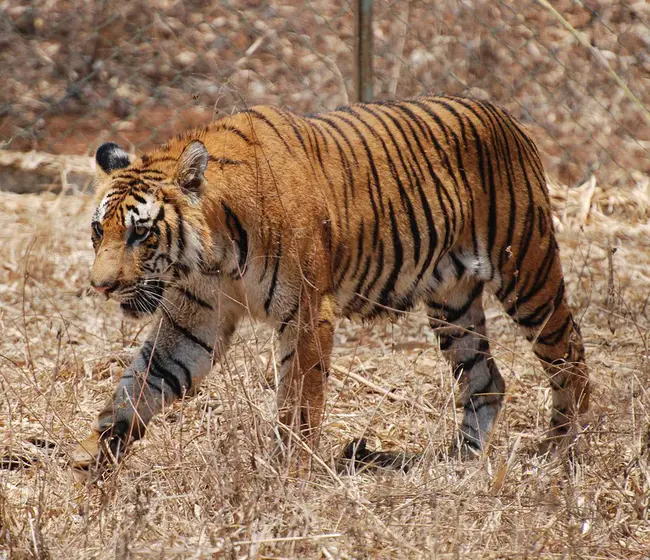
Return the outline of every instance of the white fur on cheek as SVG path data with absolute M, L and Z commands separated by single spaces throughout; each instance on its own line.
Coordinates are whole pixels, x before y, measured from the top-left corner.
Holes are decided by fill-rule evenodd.
M 101 222 L 103 221 L 107 205 L 108 205 L 108 196 L 107 194 L 97 208 L 93 216 L 93 221 Z
M 192 228 L 185 224 L 186 239 L 185 254 L 185 261 L 189 264 L 198 264 L 201 258 L 203 245 L 202 246 L 200 235 Z

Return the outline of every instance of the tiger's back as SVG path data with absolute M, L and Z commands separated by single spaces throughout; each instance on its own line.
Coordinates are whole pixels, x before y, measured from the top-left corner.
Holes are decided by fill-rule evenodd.
M 536 147 L 522 127 L 503 110 L 488 103 L 453 97 L 422 97 L 409 100 L 355 105 L 332 112 L 301 117 L 274 107 L 255 107 L 181 136 L 135 162 L 113 166 L 106 152 L 97 160 L 110 179 L 107 193 L 137 191 L 143 205 L 137 213 L 162 206 L 164 218 L 174 224 L 166 242 L 173 281 L 185 287 L 177 295 L 179 308 L 191 314 L 195 331 L 221 341 L 212 351 L 220 353 L 244 312 L 276 326 L 280 345 L 280 379 L 278 399 L 281 426 L 297 426 L 313 441 L 320 425 L 336 315 L 368 318 L 405 311 L 422 301 L 458 384 L 457 404 L 466 410 L 457 444 L 471 450 L 484 449 L 503 399 L 505 384 L 490 353 L 482 302 L 485 286 L 494 291 L 510 316 L 524 329 L 552 382 L 553 400 L 550 441 L 564 439 L 588 405 L 589 389 L 581 337 L 564 298 L 564 284 L 543 169 Z M 103 412 L 106 437 L 124 440 L 123 434 L 114 435 L 116 397 Z M 172 365 L 161 377 L 174 377 L 179 368 L 192 379 L 204 376 L 206 366 Z M 190 345 L 195 342 L 179 317 L 168 318 L 170 335 L 181 333 Z M 174 232 L 183 240 L 176 254 L 174 250 Z M 168 359 L 176 359 L 173 349 L 160 348 Z M 134 182 L 133 175 L 152 178 Z M 168 179 L 154 181 L 157 172 Z M 170 299 L 173 288 L 163 292 Z
M 512 259 L 518 245 L 513 241 L 526 239 L 525 230 L 538 224 L 542 238 L 550 226 L 550 208 L 543 171 L 536 148 L 520 125 L 499 108 L 489 104 L 458 98 L 422 98 L 407 101 L 356 106 L 308 120 L 325 147 L 321 152 L 328 153 L 328 145 L 335 144 L 328 158 L 317 158 L 321 171 L 327 178 L 323 185 L 324 196 L 333 198 L 335 232 L 331 252 L 332 284 L 339 297 L 342 314 L 358 313 L 365 317 L 372 317 L 389 309 L 405 310 L 431 292 L 444 291 L 465 275 L 499 287 L 504 273 L 508 277 L 517 265 Z M 340 169 L 336 182 L 330 169 Z M 344 150 L 353 147 L 351 159 Z

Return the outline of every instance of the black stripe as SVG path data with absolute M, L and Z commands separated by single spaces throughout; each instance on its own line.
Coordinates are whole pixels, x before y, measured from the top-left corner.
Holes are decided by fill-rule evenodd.
M 269 120 L 266 116 L 259 112 L 253 109 L 247 109 L 244 113 L 255 117 L 263 122 L 273 130 L 273 131 L 282 142 L 289 153 L 293 155 L 293 151 L 292 151 L 290 146 L 287 142 L 284 136 L 279 131 L 273 122 Z
M 310 130 L 313 132 L 315 139 L 317 135 L 318 135 L 322 141 L 322 143 L 325 149 L 325 152 L 329 155 L 330 152 L 328 143 L 327 138 L 323 132 L 320 127 L 306 120 L 310 126 Z M 316 146 L 319 150 L 319 144 L 316 140 Z M 331 137 L 331 134 L 327 134 Z
M 356 258 L 356 264 L 351 276 L 352 279 L 356 279 L 356 277 L 360 269 L 363 255 L 364 241 L 364 221 L 362 217 L 360 221 L 359 232 L 357 238 L 358 242 Z
M 432 132 L 428 126 L 429 135 L 441 158 L 446 168 L 449 175 L 452 179 L 458 193 L 460 193 L 460 188 L 455 175 L 455 171 L 459 172 L 463 186 L 466 192 L 466 199 L 469 203 L 469 207 L 470 214 L 469 219 L 472 226 L 473 253 L 477 254 L 478 250 L 476 228 L 474 216 L 474 194 L 467 177 L 460 146 L 461 144 L 454 130 L 446 127 L 439 115 L 426 104 L 419 100 L 410 101 L 428 114 L 442 131 L 446 138 L 449 146 L 451 149 L 450 137 L 454 142 L 457 165 L 452 166 L 445 150 L 441 150 Z M 467 132 L 463 118 L 451 104 L 438 98 L 426 98 L 428 103 L 442 107 L 454 116 L 461 131 L 462 143 L 465 150 L 467 150 Z
M 282 334 L 290 322 L 292 320 L 293 320 L 298 311 L 299 307 L 299 303 L 297 302 L 289 313 L 285 317 L 282 321 L 278 331 L 280 335 Z
M 226 215 L 227 226 L 231 232 L 231 236 L 233 232 L 233 228 L 238 246 L 239 258 L 238 262 L 240 275 L 244 276 L 248 253 L 248 236 L 239 219 L 237 216 L 226 203 L 222 201 L 222 206 Z
M 384 245 L 383 241 L 380 241 L 377 253 L 377 259 L 375 262 L 376 266 L 374 276 L 370 282 L 364 290 L 363 295 L 366 300 L 370 300 L 370 295 L 372 290 L 384 271 Z
M 146 204 L 147 200 L 135 192 L 131 192 L 130 195 L 138 202 L 142 204 Z M 140 183 L 142 183 L 141 180 Z
M 172 233 L 170 224 L 167 220 L 165 223 L 165 229 L 167 241 L 167 253 L 169 253 L 171 249 L 172 237 Z M 171 260 L 170 256 L 168 258 Z
M 394 261 L 393 268 L 381 292 L 378 300 L 381 305 L 388 305 L 391 296 L 393 292 L 403 264 L 403 248 L 399 233 L 398 226 L 393 207 L 392 201 L 389 201 L 389 214 L 392 234 L 393 246 L 393 255 Z
M 192 378 L 191 373 L 188 367 L 181 361 L 173 357 L 172 360 L 177 367 L 182 370 L 185 378 L 185 386 L 188 391 L 192 386 Z
M 234 126 L 229 124 L 221 124 L 216 128 L 215 132 L 223 130 L 234 134 L 243 139 L 246 143 L 250 145 L 254 144 L 248 136 L 243 132 Z
M 390 108 L 379 105 L 379 113 L 389 118 L 394 125 L 399 131 L 403 140 L 407 147 L 411 156 L 411 161 L 416 165 L 419 172 L 419 176 L 422 180 L 424 177 L 424 173 L 421 167 L 412 145 L 411 141 L 408 137 L 401 122 L 396 117 L 394 113 L 396 109 L 403 109 L 400 107 L 391 106 Z M 410 126 L 410 122 L 405 124 Z
M 246 162 L 242 160 L 234 160 L 230 158 L 224 157 L 216 157 L 210 154 L 208 158 L 210 162 L 216 163 L 222 166 L 229 165 L 235 165 L 235 166 L 244 164 Z
M 491 399 L 477 398 L 472 397 L 468 401 L 464 406 L 464 409 L 469 412 L 477 413 L 481 409 L 489 405 L 498 406 L 498 401 L 494 401 Z
M 468 372 L 472 370 L 476 365 L 486 360 L 486 355 L 482 353 L 475 353 L 472 357 L 462 361 L 456 363 L 454 370 L 454 376 L 457 380 L 463 372 Z
M 264 305 L 265 312 L 268 316 L 269 311 L 274 295 L 277 283 L 278 275 L 282 253 L 282 246 L 281 239 L 278 243 L 278 251 L 276 256 L 276 260 L 271 281 L 270 287 Z
M 522 271 L 522 265 L 530 247 L 533 235 L 534 228 L 526 226 L 534 222 L 535 208 L 533 204 L 533 198 L 532 185 L 529 178 L 520 152 L 518 143 L 516 143 L 518 159 L 522 173 L 524 177 L 527 190 L 527 197 L 528 203 L 525 217 L 521 223 L 526 225 L 523 229 L 523 235 L 516 254 L 516 264 L 515 271 Z M 505 303 L 505 301 L 515 288 L 518 282 L 519 277 L 514 273 L 509 283 L 501 287 L 495 294 L 499 300 Z
M 372 152 L 364 136 L 356 125 L 353 120 L 337 113 L 332 115 L 346 123 L 352 128 L 360 140 L 364 150 L 377 192 L 377 197 L 382 215 L 385 211 L 380 177 L 372 153 Z M 346 108 L 345 111 L 353 115 L 363 124 L 368 128 L 372 130 L 364 121 L 359 118 L 358 114 L 353 111 L 349 108 Z
M 439 339 L 439 346 L 441 351 L 447 351 L 452 345 L 454 341 L 455 340 L 451 337 L 445 336 L 440 336 Z
M 369 254 L 366 258 L 364 268 L 362 273 L 353 291 L 354 295 L 361 294 L 361 288 L 363 284 L 364 284 L 370 269 L 371 260 L 371 256 Z M 346 315 L 357 311 L 363 307 L 364 302 L 361 298 L 357 297 L 349 302 L 344 311 Z
M 416 183 L 421 202 L 421 206 L 424 212 L 427 225 L 429 244 L 427 251 L 427 255 L 416 278 L 416 283 L 420 282 L 431 264 L 437 245 L 438 239 L 438 235 L 430 206 L 425 193 L 419 179 L 417 179 Z
M 553 346 L 557 344 L 562 338 L 564 336 L 569 325 L 572 321 L 572 317 L 568 314 L 561 326 L 557 329 L 543 336 L 539 336 L 536 342 L 543 345 L 549 346 Z
M 152 345 L 149 341 L 145 341 L 145 342 L 141 348 L 141 356 L 148 370 L 150 367 L 151 357 L 152 349 L 153 349 Z M 145 377 L 145 381 L 149 387 L 154 389 L 158 392 L 162 394 L 164 392 L 163 389 L 154 383 L 152 381 L 148 375 Z M 132 379 L 135 375 L 126 373 L 122 377 L 122 379 Z
M 291 350 L 290 352 L 283 357 L 282 358 L 280 364 L 283 365 L 295 355 L 295 350 Z
M 174 374 L 164 367 L 155 351 L 152 353 L 148 374 L 163 380 L 165 384 L 167 384 L 176 396 L 180 398 L 182 395 L 182 388 L 179 381 Z
M 476 299 L 483 292 L 483 283 L 478 283 L 469 296 L 466 302 L 459 308 L 449 306 L 438 302 L 432 301 L 427 304 L 431 311 L 442 312 L 446 318 L 446 322 L 450 323 L 454 323 L 464 315 L 466 314 Z M 433 320 L 441 318 L 433 315 L 429 315 Z
M 306 145 L 304 139 L 300 130 L 291 116 L 281 111 L 276 109 L 276 110 L 284 119 L 288 121 L 294 133 L 307 157 L 310 158 L 311 154 Z
M 376 249 L 380 238 L 379 233 L 379 214 L 372 190 L 372 184 L 370 174 L 367 174 L 367 188 L 369 195 L 374 218 L 373 223 L 373 232 L 372 237 L 373 245 L 373 249 Z
M 328 128 L 324 128 L 325 131 L 335 144 L 337 148 L 343 171 L 344 205 L 346 219 L 346 223 L 349 228 L 349 200 L 350 196 L 354 197 L 354 179 L 348 158 L 338 140 Z M 349 192 L 348 193 L 348 187 L 349 185 Z
M 347 258 L 344 265 L 339 273 L 338 277 L 335 282 L 334 284 L 336 288 L 340 287 L 349 269 L 352 262 L 352 257 L 348 254 Z
M 141 158 L 143 165 L 149 166 L 154 163 L 166 162 L 167 161 L 172 161 L 176 162 L 178 158 L 171 156 L 159 156 L 155 158 L 152 158 L 144 154 Z M 147 168 L 142 170 L 149 172 L 153 170 L 151 170 Z
M 333 256 L 331 268 L 332 268 L 332 276 L 338 270 L 345 255 L 345 247 L 343 243 L 338 243 Z M 331 254 L 331 241 L 330 246 L 328 253 Z M 328 236 L 331 240 L 331 229 Z
M 176 289 L 178 289 L 184 296 L 192 301 L 202 307 L 210 310 L 214 310 L 214 307 L 208 302 L 202 299 L 188 289 L 180 287 Z
M 541 262 L 539 267 L 532 276 L 533 284 L 529 289 L 526 284 L 520 291 L 520 295 L 510 307 L 506 309 L 507 313 L 512 316 L 517 312 L 517 308 L 519 308 L 528 302 L 547 286 L 548 278 L 557 255 L 555 248 L 550 242 L 546 252 Z
M 481 107 L 494 118 L 495 123 L 494 127 L 499 131 L 498 143 L 501 149 L 503 155 L 502 160 L 504 164 L 507 185 L 509 196 L 509 203 L 507 207 L 509 212 L 508 223 L 508 227 L 506 233 L 506 242 L 501 244 L 501 252 L 499 260 L 499 268 L 503 267 L 506 259 L 506 247 L 512 247 L 517 213 L 517 207 L 516 192 L 514 186 L 514 170 L 512 166 L 512 159 L 511 155 L 512 151 L 504 125 L 502 121 L 503 117 L 494 108 L 493 104 L 485 103 Z
M 476 351 L 482 353 L 487 354 L 489 351 L 489 343 L 487 339 L 488 338 L 479 338 L 478 347 Z
M 514 316 L 514 319 L 518 324 L 525 328 L 532 328 L 540 326 L 547 318 L 548 314 L 558 308 L 564 296 L 564 283 L 562 282 L 560 286 L 553 302 L 547 300 L 525 317 Z
M 435 186 L 440 209 L 443 214 L 445 219 L 441 221 L 441 225 L 444 224 L 445 228 L 443 247 L 449 247 L 452 233 L 456 228 L 457 217 L 453 202 L 445 186 L 434 169 L 430 160 L 423 146 L 408 120 L 407 122 L 413 133 L 419 150 L 427 167 L 427 170 Z M 398 106 L 415 123 L 424 137 L 429 139 L 438 153 L 439 157 L 442 159 L 444 153 L 431 129 L 425 120 L 417 115 L 407 107 L 403 105 Z M 432 111 L 426 106 L 421 107 L 416 101 L 410 101 L 427 114 Z M 443 195 L 448 203 L 448 207 L 443 201 Z M 451 222 L 451 228 L 448 226 Z
M 343 139 L 347 145 L 352 155 L 355 166 L 355 168 L 358 164 L 358 160 L 356 154 L 356 152 L 347 136 L 339 126 L 338 124 L 331 119 L 321 115 L 317 115 L 311 117 L 311 118 L 325 123 L 337 132 Z
M 489 194 L 488 225 L 488 253 L 491 258 L 491 263 L 495 262 L 492 255 L 496 236 L 497 224 L 498 219 L 497 214 L 496 189 L 494 175 L 494 170 L 492 166 L 492 159 L 496 160 L 499 169 L 500 171 L 500 162 L 508 160 L 507 155 L 502 154 L 500 158 L 498 153 L 495 158 L 491 158 L 487 147 L 484 147 L 486 154 Z M 462 105 L 476 117 L 490 134 L 492 138 L 492 145 L 496 151 L 499 144 L 496 135 L 496 126 L 492 120 L 491 115 L 481 103 L 470 103 L 459 99 L 456 101 Z M 477 109 L 483 110 L 488 118 L 489 122 L 485 121 L 482 116 L 478 113 Z M 494 275 L 494 269 L 492 268 L 490 280 Z
M 464 187 L 469 195 L 471 191 L 467 179 L 464 175 L 464 165 L 461 157 L 456 166 L 451 164 L 448 153 L 439 143 L 436 135 L 425 121 L 428 136 L 454 185 L 457 193 L 461 190 L 456 175 L 456 171 L 460 172 Z M 457 149 L 457 156 L 459 153 L 459 147 L 460 143 L 457 136 L 453 130 L 446 126 L 439 114 L 426 103 L 421 100 L 411 100 L 407 102 L 419 108 L 428 115 L 441 131 L 445 138 L 448 147 L 451 148 L 451 140 L 452 138 Z M 437 99 L 426 98 L 426 102 L 440 105 L 446 109 L 454 115 L 458 121 L 464 141 L 465 148 L 466 146 L 466 132 L 464 123 L 460 115 L 449 104 Z M 400 107 L 413 115 L 409 109 Z
M 213 347 L 200 339 L 192 333 L 189 330 L 168 317 L 172 327 L 190 341 L 199 346 L 209 354 L 212 355 L 213 351 Z
M 455 270 L 455 274 L 458 279 L 462 276 L 466 269 L 465 265 L 463 263 L 455 253 L 450 253 L 450 257 L 454 266 Z
M 413 205 L 408 194 L 404 188 L 395 164 L 385 143 L 383 137 L 362 121 L 371 132 L 381 143 L 392 175 L 394 180 L 397 185 L 402 204 L 408 215 L 411 232 L 413 238 L 414 262 L 416 265 L 419 260 L 421 239 L 416 217 L 414 211 Z M 365 105 L 359 105 L 359 108 L 366 111 L 379 121 L 386 132 L 393 146 L 411 186 L 412 191 L 414 187 L 414 182 L 402 154 L 402 148 L 398 144 L 391 130 L 378 112 Z
M 175 205 L 173 206 L 178 218 L 178 225 L 177 223 L 178 231 L 178 249 L 179 257 L 178 261 L 184 252 L 185 248 L 185 241 L 184 222 L 182 212 L 178 206 Z

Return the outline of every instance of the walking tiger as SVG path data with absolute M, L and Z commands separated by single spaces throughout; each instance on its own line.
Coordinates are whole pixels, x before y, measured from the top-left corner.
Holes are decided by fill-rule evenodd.
M 198 385 L 226 349 L 241 317 L 246 314 L 276 327 L 280 351 L 277 395 L 279 426 L 302 434 L 310 445 L 316 446 L 323 413 L 336 317 L 372 318 L 396 315 L 422 302 L 456 381 L 458 406 L 465 410 L 455 446 L 474 453 L 484 449 L 503 401 L 505 383 L 490 352 L 483 306 L 484 291 L 489 288 L 529 339 L 550 380 L 553 395 L 549 442 L 567 441 L 589 404 L 589 383 L 581 334 L 568 306 L 544 172 L 536 146 L 522 126 L 497 105 L 465 98 L 425 96 L 406 100 L 358 104 L 327 113 L 302 116 L 271 106 L 253 107 L 184 134 L 134 160 L 114 143 L 103 144 L 96 153 L 99 203 L 92 220 L 92 240 L 96 254 L 90 281 L 96 291 L 119 302 L 126 315 L 156 315 L 150 334 L 123 375 L 112 398 L 98 416 L 92 435 L 75 450 L 75 466 L 86 467 L 122 455 L 131 442 L 143 436 L 148 421 L 167 404 Z

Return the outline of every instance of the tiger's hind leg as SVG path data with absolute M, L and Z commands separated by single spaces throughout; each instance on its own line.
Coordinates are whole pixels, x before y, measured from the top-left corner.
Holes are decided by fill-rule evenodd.
M 457 444 L 462 455 L 472 455 L 484 450 L 501 407 L 505 390 L 505 383 L 491 354 L 486 331 L 485 316 L 482 303 L 483 283 L 467 278 L 443 294 L 436 295 L 428 301 L 428 313 L 431 325 L 439 339 L 441 351 L 451 366 L 457 385 L 456 406 L 465 409 Z
M 527 339 L 533 343 L 533 351 L 541 363 L 549 379 L 552 391 L 552 411 L 550 429 L 540 451 L 545 452 L 556 445 L 570 443 L 579 429 L 578 420 L 588 411 L 590 389 L 589 374 L 585 361 L 583 340 L 565 298 L 565 286 L 557 245 L 552 234 L 540 243 L 545 258 L 540 259 L 538 255 L 527 260 L 521 268 L 528 272 L 504 277 L 502 287 L 496 294 L 504 306 L 506 311 L 523 329 Z

